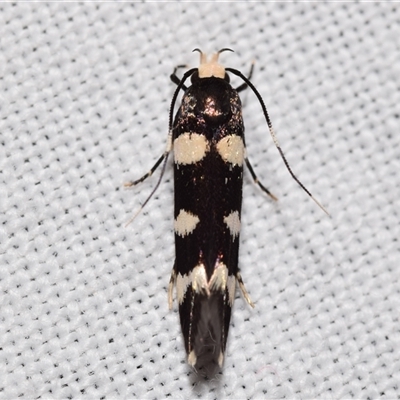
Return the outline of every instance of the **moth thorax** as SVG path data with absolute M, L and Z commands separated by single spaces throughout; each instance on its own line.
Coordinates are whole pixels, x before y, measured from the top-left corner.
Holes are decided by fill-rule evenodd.
M 211 55 L 210 59 L 207 58 L 207 54 L 203 53 L 200 53 L 200 64 L 198 68 L 198 72 L 199 78 L 203 78 L 214 77 L 224 79 L 225 75 L 225 70 L 224 66 L 218 63 L 219 52 L 218 52 Z

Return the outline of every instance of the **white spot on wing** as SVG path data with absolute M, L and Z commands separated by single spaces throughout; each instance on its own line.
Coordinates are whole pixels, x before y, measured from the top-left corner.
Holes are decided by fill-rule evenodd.
M 205 136 L 195 133 L 187 133 L 182 134 L 175 139 L 174 144 L 174 158 L 176 164 L 194 164 L 200 161 L 204 158 L 206 154 L 209 150 L 209 144 Z
M 232 308 L 234 301 L 235 297 L 236 283 L 236 278 L 234 275 L 230 275 L 227 266 L 222 262 L 218 262 L 217 266 L 212 275 L 209 284 L 209 291 L 219 291 L 224 294 L 226 289 L 228 290 L 228 293 L 229 303 Z
M 208 296 L 209 294 L 209 288 L 205 266 L 201 263 L 194 268 L 191 273 L 191 281 L 193 290 L 198 293 L 206 292 Z
M 180 212 L 174 222 L 174 226 L 175 232 L 178 236 L 184 237 L 193 232 L 200 220 L 197 216 L 189 212 L 182 209 L 181 208 Z
M 220 290 L 218 291 L 224 292 L 226 287 L 228 275 L 228 270 L 225 264 L 221 262 L 218 262 L 217 266 L 214 271 L 212 275 L 209 283 L 209 287 L 211 291 L 215 291 Z
M 245 150 L 243 141 L 241 137 L 237 135 L 228 135 L 219 141 L 216 146 L 218 152 L 224 161 L 230 163 L 234 165 L 242 166 L 244 159 L 244 154 Z
M 181 305 L 184 299 L 189 286 L 191 286 L 193 291 L 196 293 L 202 293 L 209 296 L 211 292 L 219 292 L 224 294 L 227 288 L 229 303 L 232 308 L 235 299 L 236 281 L 236 277 L 229 274 L 227 266 L 222 262 L 218 262 L 218 263 L 209 282 L 207 280 L 207 276 L 204 264 L 200 263 L 188 274 L 182 275 L 178 273 L 175 280 L 176 284 L 177 297 L 179 305 Z M 246 292 L 244 292 L 246 300 L 252 305 Z M 243 284 L 240 278 L 241 289 L 245 291 Z M 171 279 L 170 290 L 172 291 L 173 287 L 173 283 Z M 172 299 L 169 300 L 172 304 Z
M 183 302 L 187 289 L 191 282 L 191 278 L 190 274 L 181 275 L 179 272 L 176 277 L 176 288 L 178 303 L 179 305 Z
M 240 231 L 241 227 L 241 223 L 239 213 L 238 211 L 232 211 L 228 216 L 224 217 L 224 222 L 228 227 L 232 236 L 233 239 L 239 236 Z

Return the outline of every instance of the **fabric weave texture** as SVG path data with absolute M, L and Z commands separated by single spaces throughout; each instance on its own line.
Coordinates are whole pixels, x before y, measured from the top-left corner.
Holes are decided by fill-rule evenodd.
M 400 119 L 400 9 L 393 3 L 255 3 L 251 2 L 99 3 L 59 3 L 3 3 L 0 7 L 0 385 L 0 399 L 28 398 L 247 399 L 348 399 L 400 399 L 400 273 L 399 269 Z M 256 308 L 251 309 L 237 290 L 224 368 L 212 381 L 203 381 L 187 366 L 175 300 L 173 311 L 168 310 L 167 289 L 174 258 L 173 225 L 173 183 L 171 159 L 156 194 L 132 223 L 125 226 L 157 183 L 160 171 L 137 187 L 128 190 L 122 185 L 145 174 L 165 149 L 170 101 L 176 87 L 168 78 L 176 65 L 198 66 L 199 54 L 190 52 L 197 47 L 208 53 L 228 46 L 236 52 L 221 54 L 221 62 L 246 74 L 254 60 L 253 82 L 263 97 L 281 145 L 294 173 L 331 214 L 327 217 L 293 181 L 273 145 L 260 107 L 251 89 L 241 93 L 248 155 L 261 181 L 280 199 L 277 203 L 266 197 L 245 171 L 240 256 L 241 273 Z M 237 77 L 230 78 L 234 87 L 241 84 Z

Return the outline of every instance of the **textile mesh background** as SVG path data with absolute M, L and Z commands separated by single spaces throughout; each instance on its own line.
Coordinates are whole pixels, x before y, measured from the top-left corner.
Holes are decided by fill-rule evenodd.
M 400 9 L 393 3 L 302 3 L 199 3 L 35 3 L 0 4 L 0 219 L 0 398 L 127 398 L 152 399 L 173 398 L 236 399 L 291 398 L 400 398 L 400 275 L 399 268 L 400 108 Z M 281 145 L 294 172 L 330 212 L 328 218 L 292 180 L 272 142 L 259 105 L 250 89 L 242 94 L 249 157 L 260 179 L 280 200 L 274 204 L 245 173 L 240 260 L 243 279 L 256 307 L 252 310 L 237 291 L 223 372 L 209 382 L 201 382 L 186 363 L 176 304 L 168 311 L 167 288 L 174 257 L 173 226 L 173 183 L 171 162 L 154 197 L 132 224 L 124 226 L 155 186 L 160 172 L 133 190 L 123 189 L 123 183 L 146 173 L 165 149 L 170 101 L 176 86 L 168 79 L 175 65 L 198 66 L 199 55 L 191 52 L 196 46 L 208 53 L 228 46 L 236 51 L 221 55 L 222 63 L 247 73 L 254 59 L 255 69 L 252 80 L 264 99 Z M 241 82 L 232 77 L 234 87 Z

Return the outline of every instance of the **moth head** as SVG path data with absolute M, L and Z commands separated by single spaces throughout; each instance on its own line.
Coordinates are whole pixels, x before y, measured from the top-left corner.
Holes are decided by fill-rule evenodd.
M 214 77 L 227 80 L 229 83 L 229 78 L 225 71 L 225 67 L 221 64 L 218 61 L 220 53 L 227 51 L 234 51 L 228 48 L 224 48 L 213 54 L 208 57 L 206 53 L 204 53 L 199 49 L 197 48 L 192 51 L 194 52 L 196 51 L 200 53 L 200 64 L 198 68 L 198 76 L 200 79 L 205 78 Z

